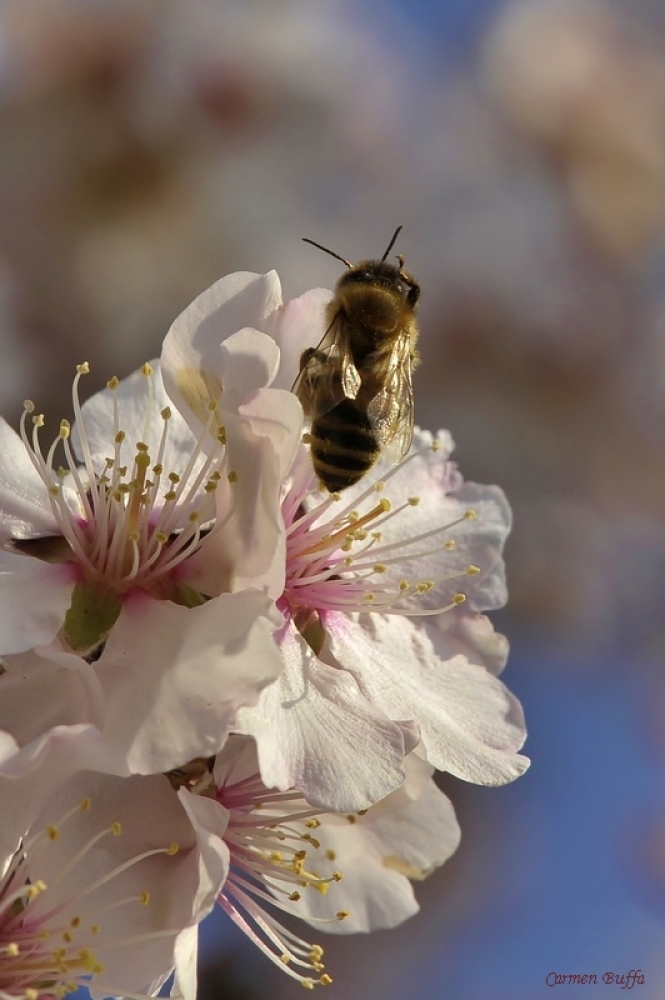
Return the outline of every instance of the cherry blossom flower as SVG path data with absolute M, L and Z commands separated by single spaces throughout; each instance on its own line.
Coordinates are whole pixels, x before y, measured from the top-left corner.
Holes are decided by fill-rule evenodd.
M 271 339 L 253 330 L 230 336 L 222 347 L 217 333 L 215 358 L 206 357 L 206 370 L 178 367 L 178 336 L 187 337 L 190 313 L 175 324 L 164 359 L 173 384 L 186 386 L 186 404 L 197 412 L 193 433 L 167 395 L 158 363 L 149 364 L 123 382 L 111 379 L 104 390 L 80 406 L 79 385 L 88 368 L 80 365 L 73 387 L 74 427 L 65 420 L 47 450 L 41 444 L 43 420 L 27 402 L 19 437 L 3 422 L 0 427 L 0 649 L 5 665 L 0 694 L 14 681 L 45 670 L 47 661 L 81 675 L 94 711 L 74 721 L 96 723 L 118 746 L 117 734 L 133 769 L 144 772 L 164 770 L 196 754 L 218 751 L 238 706 L 255 700 L 261 687 L 273 680 L 283 665 L 270 636 L 280 618 L 269 595 L 260 592 L 284 535 L 279 504 L 279 485 L 296 449 L 301 427 L 301 407 L 288 392 L 268 388 L 278 353 Z M 226 593 L 242 564 L 243 592 Z M 64 684 L 61 697 L 49 700 L 49 712 L 67 697 Z M 58 448 L 64 453 L 65 469 L 56 466 Z M 283 589 L 284 559 L 275 589 Z M 164 732 L 163 720 L 168 713 L 173 731 Z M 154 741 L 145 727 L 154 718 Z M 181 730 L 186 744 L 173 735 Z M 92 672 L 83 661 L 96 662 Z
M 420 751 L 434 766 L 483 784 L 500 784 L 518 777 L 529 763 L 517 753 L 526 737 L 520 705 L 494 675 L 505 665 L 506 643 L 479 612 L 502 606 L 506 597 L 501 549 L 510 527 L 510 510 L 500 489 L 466 483 L 449 459 L 453 444 L 449 435 L 417 431 L 410 455 L 395 468 L 382 461 L 343 496 L 318 493 L 307 447 L 303 445 L 281 486 L 285 539 L 275 559 L 285 561 L 286 573 L 275 570 L 271 580 L 285 579 L 277 602 L 286 622 L 275 636 L 285 662 L 281 677 L 263 690 L 255 707 L 240 709 L 237 729 L 256 738 L 263 781 L 270 787 L 300 789 L 312 803 L 338 811 L 360 810 L 385 797 L 404 781 L 404 758 L 421 739 Z M 301 351 L 322 339 L 324 309 L 332 293 L 318 288 L 284 304 L 277 274 L 242 273 L 226 277 L 197 300 L 198 324 L 188 323 L 199 351 L 191 351 L 192 366 L 200 371 L 207 328 L 232 332 L 250 311 L 253 325 L 276 339 L 281 365 L 271 385 L 285 388 L 293 384 Z
M 410 879 L 420 880 L 448 859 L 459 843 L 459 830 L 451 804 L 431 780 L 432 768 L 413 755 L 407 759 L 407 779 L 401 788 L 363 814 L 336 815 L 320 812 L 294 791 L 283 792 L 267 789 L 259 775 L 254 741 L 232 736 L 215 764 L 216 800 L 229 818 L 224 837 L 230 853 L 230 871 L 219 898 L 220 905 L 269 958 L 306 987 L 332 982 L 322 963 L 323 949 L 287 929 L 274 914 L 276 910 L 299 916 L 320 931 L 338 933 L 364 932 L 396 926 L 418 911 Z
M 212 907 L 228 870 L 228 852 L 221 839 L 220 817 L 208 801 L 188 796 L 182 804 L 163 776 L 121 778 L 81 772 L 49 795 L 15 844 L 3 853 L 0 886 L 0 991 L 5 998 L 38 1000 L 43 997 L 61 997 L 80 986 L 87 986 L 94 998 L 114 995 L 151 996 L 176 966 L 177 989 L 189 1000 L 195 1000 L 196 926 Z M 23 787 L 21 778 L 0 780 L 0 801 L 4 810 L 21 806 Z

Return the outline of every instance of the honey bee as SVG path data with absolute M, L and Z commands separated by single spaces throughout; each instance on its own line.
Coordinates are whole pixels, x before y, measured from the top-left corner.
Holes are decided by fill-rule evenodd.
M 333 252 L 309 239 L 304 240 L 343 262 L 349 270 L 340 278 L 326 312 L 326 332 L 317 347 L 305 350 L 301 355 L 299 373 L 293 386 L 307 416 L 311 418 L 310 443 L 314 469 L 324 487 L 331 492 L 341 491 L 358 482 L 384 453 L 395 462 L 401 460 L 411 445 L 414 425 L 412 372 L 418 361 L 415 313 L 420 295 L 420 285 L 403 269 L 404 257 L 397 255 L 398 266 L 386 260 L 401 230 L 399 226 L 380 260 L 364 260 L 354 265 Z

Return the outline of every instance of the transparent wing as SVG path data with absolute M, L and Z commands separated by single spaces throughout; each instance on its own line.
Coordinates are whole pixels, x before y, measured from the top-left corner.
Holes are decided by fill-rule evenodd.
M 411 445 L 414 429 L 414 411 L 412 383 L 411 341 L 407 330 L 400 336 L 391 355 L 388 363 L 383 387 L 369 403 L 367 412 L 385 457 L 394 462 L 400 461 L 407 453 Z
M 301 356 L 299 373 L 292 387 L 292 391 L 297 395 L 307 415 L 326 413 L 346 398 L 356 398 L 361 385 L 361 379 L 353 360 L 350 344 L 350 329 L 344 319 L 338 313 L 333 320 L 317 347 L 307 349 Z

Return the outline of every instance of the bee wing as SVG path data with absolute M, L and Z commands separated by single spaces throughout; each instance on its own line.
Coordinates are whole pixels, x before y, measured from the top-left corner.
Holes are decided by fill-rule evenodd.
M 414 410 L 412 384 L 412 368 L 410 335 L 406 330 L 398 340 L 390 358 L 383 387 L 369 403 L 367 412 L 377 436 L 378 442 L 385 456 L 393 462 L 399 462 L 407 453 L 413 440 L 414 424 Z
M 298 396 L 307 415 L 311 415 L 314 408 L 318 414 L 326 413 L 346 398 L 356 398 L 361 385 L 361 379 L 353 360 L 350 343 L 348 326 L 338 314 L 333 320 L 317 347 L 307 349 L 301 356 L 299 373 L 292 387 L 292 391 Z

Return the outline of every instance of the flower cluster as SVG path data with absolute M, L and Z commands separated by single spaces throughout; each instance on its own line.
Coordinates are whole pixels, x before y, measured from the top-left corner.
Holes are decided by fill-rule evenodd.
M 317 935 L 391 928 L 417 911 L 410 881 L 422 878 L 453 854 L 460 837 L 452 806 L 433 781 L 434 768 L 483 785 L 499 785 L 519 777 L 529 762 L 518 752 L 526 735 L 519 704 L 496 677 L 506 662 L 507 644 L 482 613 L 506 601 L 501 549 L 510 525 L 510 511 L 499 488 L 465 483 L 451 459 L 450 435 L 416 431 L 410 453 L 396 466 L 381 458 L 365 477 L 339 495 L 323 490 L 313 472 L 300 402 L 291 391 L 301 351 L 321 340 L 328 292 L 317 289 L 284 304 L 277 275 L 232 274 L 202 294 L 172 325 L 159 358 L 81 403 L 88 364 L 79 365 L 73 381 L 73 417 L 54 429 L 28 400 L 17 432 L 0 423 L 0 926 L 0 993 L 8 1000 L 47 1000 L 86 984 L 93 996 L 152 996 L 174 971 L 174 993 L 195 1000 L 197 925 L 217 902 L 271 960 L 306 987 L 330 983 Z M 281 919 L 281 912 L 300 917 L 309 928 L 297 935 Z

